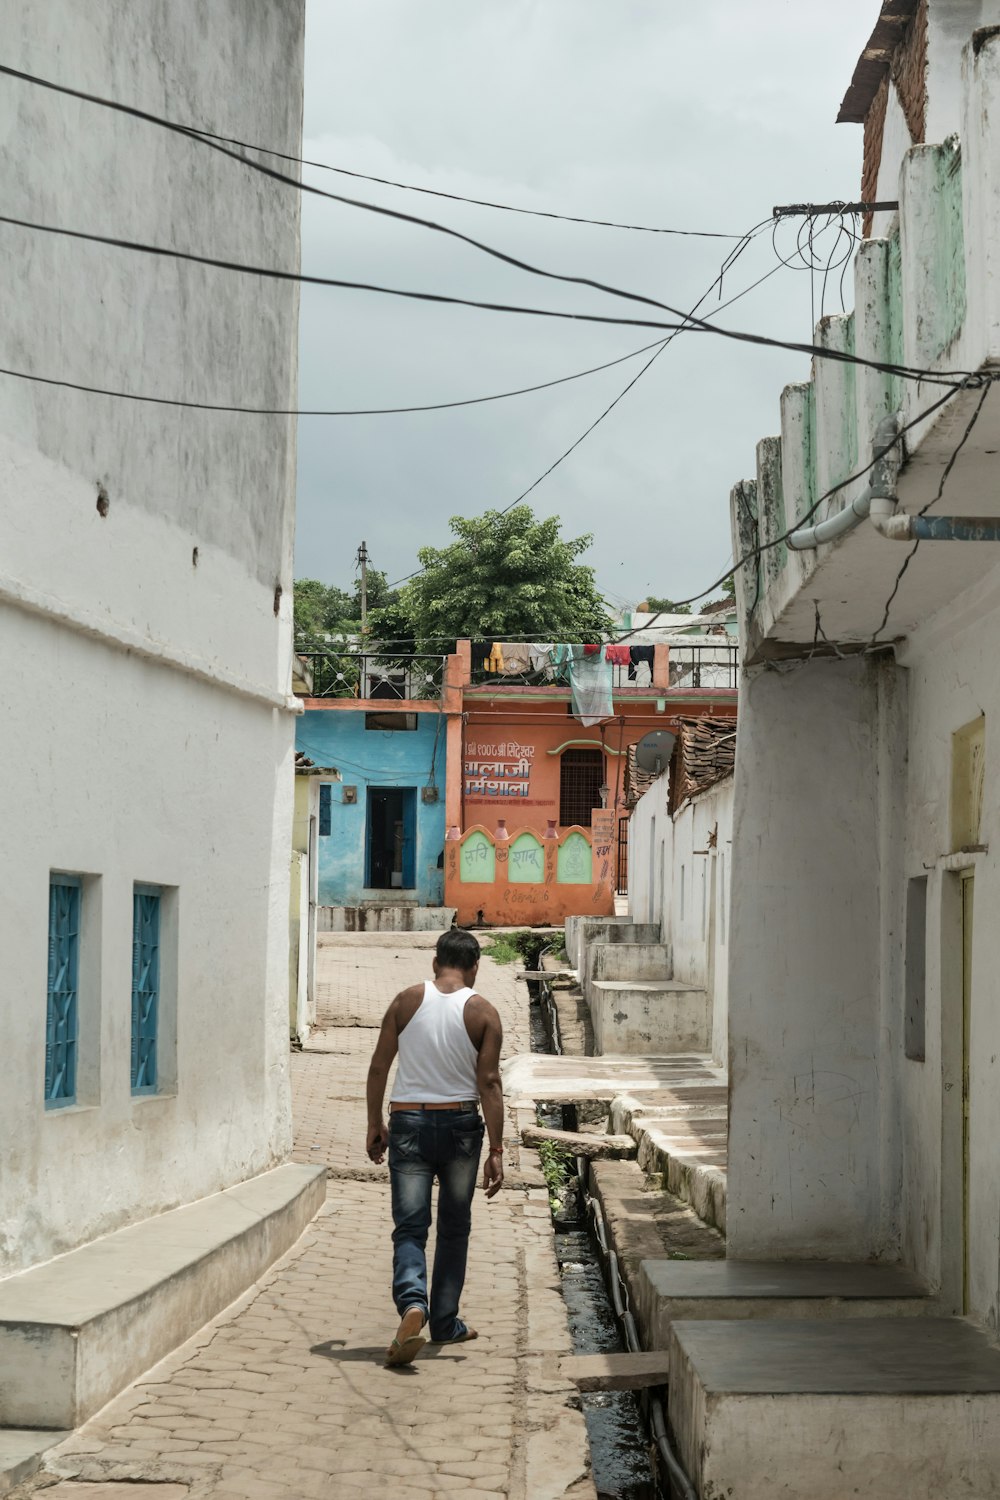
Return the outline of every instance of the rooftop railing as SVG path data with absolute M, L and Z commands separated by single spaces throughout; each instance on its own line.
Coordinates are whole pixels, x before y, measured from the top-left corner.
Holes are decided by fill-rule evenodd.
M 297 654 L 310 667 L 312 674 L 312 697 L 338 699 L 395 700 L 433 699 L 441 696 L 447 657 L 440 655 L 414 654 L 391 654 L 385 651 L 361 652 L 328 648 L 299 648 Z
M 669 645 L 669 687 L 676 690 L 721 688 L 737 690 L 739 683 L 739 648 L 737 644 L 721 641 L 717 644 Z

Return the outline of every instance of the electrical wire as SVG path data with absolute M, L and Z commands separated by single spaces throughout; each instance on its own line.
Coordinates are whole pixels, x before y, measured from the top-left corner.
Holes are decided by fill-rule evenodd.
M 942 472 L 935 495 L 917 512 L 917 516 L 923 516 L 942 499 L 948 480 L 960 454 L 980 416 L 992 386 L 990 382 L 982 386 L 980 397 L 958 443 L 952 452 Z M 904 559 L 885 605 L 882 617 L 868 644 L 868 650 L 878 645 L 878 638 L 887 626 L 892 605 L 897 595 L 903 579 L 920 545 L 919 537 Z
M 536 210 L 420 186 L 340 167 L 262 146 L 191 125 L 182 124 L 123 104 L 57 84 L 53 81 L 0 64 L 0 73 L 45 88 L 129 114 L 148 122 L 171 128 L 191 137 L 268 155 L 296 165 L 320 169 L 355 179 L 468 204 L 530 216 L 586 225 L 662 235 L 736 240 L 740 236 L 723 232 L 659 227 L 564 214 L 552 211 Z
M 966 379 L 970 372 L 935 372 L 885 364 L 822 346 L 792 343 L 714 326 L 702 319 L 685 317 L 679 310 L 655 299 L 591 278 L 546 270 L 436 221 L 324 190 L 254 161 L 210 137 L 151 112 L 79 90 L 0 64 L 1 74 L 137 118 L 193 140 L 286 186 L 345 205 L 437 232 L 460 241 L 505 264 L 542 278 L 585 287 L 660 310 L 682 320 L 680 325 L 638 320 L 615 319 L 593 314 L 577 314 L 483 302 L 332 279 L 240 264 L 150 245 L 13 219 L 0 219 L 27 228 L 215 266 L 222 269 L 281 280 L 370 291 L 445 304 L 471 306 L 487 310 L 680 331 L 685 324 L 729 338 L 865 366 L 904 377 L 944 382 L 944 375 Z
M 656 351 L 637 374 L 571 445 L 530 485 L 513 501 L 497 513 L 503 515 L 508 513 L 544 481 L 590 434 L 610 413 L 648 370 L 656 359 L 682 330 L 678 329 L 655 347 Z M 724 277 L 745 249 L 770 221 L 765 220 L 746 231 L 739 243 L 723 262 L 716 278 L 692 309 L 688 317 L 692 316 L 717 287 L 721 290 Z M 789 263 L 778 256 L 779 262 L 755 281 L 712 311 L 708 316 L 713 317 L 748 294 Z M 425 570 L 420 568 L 397 580 L 391 587 L 397 587 L 421 575 Z
M 660 329 L 674 333 L 682 331 L 705 332 L 743 343 L 789 351 L 871 369 L 908 380 L 956 387 L 974 377 L 974 371 L 936 371 L 894 364 L 819 345 L 784 340 L 715 325 L 702 318 L 682 314 L 668 304 L 634 293 L 627 292 L 587 278 L 564 276 L 536 268 L 497 251 L 487 251 L 499 259 L 546 278 L 576 283 L 668 312 L 681 322 L 611 316 L 604 314 L 574 312 L 464 298 L 336 278 L 329 278 L 238 262 L 141 242 L 0 215 L 0 221 L 23 229 L 196 264 L 282 282 L 365 291 L 417 301 L 519 315 L 603 325 Z
M 635 386 L 669 345 L 685 325 L 683 325 L 659 344 L 650 358 L 610 403 L 571 445 L 535 480 L 517 497 L 500 511 L 501 516 L 510 512 L 530 494 L 570 456 Z M 757 225 L 743 236 L 739 243 L 726 259 L 713 283 L 698 300 L 688 315 L 690 319 L 718 286 L 721 291 L 722 281 L 727 271 L 736 261 L 763 226 Z M 756 282 L 748 289 L 721 306 L 726 307 L 760 283 Z
M 266 416 L 323 417 L 346 417 L 417 413 L 452 409 L 502 400 L 543 390 L 586 377 L 638 357 L 652 348 L 662 346 L 662 341 L 654 341 L 626 354 L 594 367 L 538 384 L 485 396 L 445 402 L 387 408 L 334 409 L 273 408 L 230 405 L 156 396 L 89 385 L 0 366 L 0 374 L 28 381 L 86 393 L 143 403 L 206 411 Z
M 733 567 L 710 585 L 689 598 L 674 601 L 676 607 L 692 604 L 706 597 L 736 574 L 743 565 L 760 559 L 763 553 L 785 542 L 792 533 L 807 523 L 828 500 L 868 473 L 890 448 L 899 442 L 907 433 L 959 394 L 968 385 L 959 385 L 951 388 L 941 397 L 900 428 L 891 442 L 866 464 L 824 492 L 804 514 L 796 519 L 787 529 L 768 541 L 761 543 L 758 536 L 757 544 L 735 562 Z M 617 643 L 621 643 L 638 633 L 655 627 L 655 621 L 668 611 L 658 611 L 648 625 L 634 628 L 617 637 Z M 984 383 L 984 387 L 987 391 L 995 379 L 1000 378 L 1000 373 L 985 372 L 974 378 Z

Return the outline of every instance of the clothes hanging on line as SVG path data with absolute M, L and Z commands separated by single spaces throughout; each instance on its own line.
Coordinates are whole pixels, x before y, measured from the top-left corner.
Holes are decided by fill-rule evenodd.
M 623 643 L 610 643 L 606 646 L 605 653 L 606 659 L 613 664 L 624 665 L 629 665 L 631 661 L 631 648 Z
M 506 670 L 502 648 L 500 643 L 494 642 L 492 646 L 487 669 L 492 673 L 502 673 Z
M 580 654 L 571 658 L 569 670 L 573 713 L 583 725 L 590 726 L 613 716 L 612 668 L 601 651 L 589 653 L 584 648 L 576 647 Z
M 529 645 L 522 643 L 515 643 L 501 642 L 496 644 L 495 649 L 499 650 L 503 659 L 503 666 L 501 670 L 508 674 L 524 674 L 530 670 L 530 654 Z
M 550 653 L 553 648 L 551 643 L 539 643 L 531 643 L 529 650 L 529 657 L 530 669 L 537 673 L 543 673 L 550 678 L 554 675 Z
M 600 655 L 602 648 L 600 644 L 588 644 L 590 643 L 584 645 L 583 650 L 585 655 L 587 656 Z
M 638 681 L 638 669 L 644 665 L 648 667 L 649 682 L 652 683 L 652 677 L 655 647 L 648 645 L 634 645 L 629 648 L 630 663 L 628 673 L 629 680 Z
M 474 670 L 488 670 L 489 659 L 493 648 L 493 641 L 472 641 L 471 646 L 471 665 Z

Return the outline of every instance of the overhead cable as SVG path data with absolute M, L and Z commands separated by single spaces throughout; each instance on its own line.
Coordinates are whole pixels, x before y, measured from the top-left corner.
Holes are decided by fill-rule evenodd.
M 916 514 L 921 517 L 942 499 L 948 480 L 960 454 L 980 416 L 992 386 L 992 381 L 982 386 L 980 397 L 958 442 L 943 469 L 936 492 Z M 904 559 L 895 579 L 892 589 L 885 604 L 881 621 L 873 633 L 869 645 L 869 649 L 878 644 L 878 638 L 887 625 L 891 609 L 904 577 L 920 545 L 919 537 Z
M 332 409 L 272 408 L 221 404 L 158 396 L 89 385 L 60 378 L 45 376 L 0 366 L 0 374 L 32 382 L 98 395 L 137 402 L 207 411 L 265 416 L 330 417 L 367 416 L 426 412 L 457 408 L 496 401 L 543 390 L 582 378 L 636 358 L 651 348 L 663 346 L 661 341 L 656 341 L 600 365 L 531 386 L 489 395 L 446 402 L 386 408 Z
M 660 235 L 737 240 L 741 237 L 732 233 L 643 225 L 527 208 L 403 182 L 306 158 L 198 127 L 177 122 L 98 96 L 57 84 L 53 81 L 0 64 L 0 73 L 89 102 L 131 114 L 148 122 L 174 129 L 189 136 L 270 156 L 293 164 L 327 171 L 354 179 L 449 200 L 523 215 L 579 224 Z
M 628 292 L 614 294 L 662 309 L 682 320 L 673 322 L 564 311 L 462 298 L 439 293 L 423 292 L 337 278 L 329 278 L 236 262 L 187 251 L 26 220 L 8 215 L 0 215 L 0 222 L 24 229 L 217 268 L 241 274 L 293 283 L 367 291 L 418 301 L 468 307 L 489 311 L 605 325 L 659 329 L 671 332 L 690 331 L 705 332 L 748 344 L 803 353 L 810 356 L 868 368 L 909 380 L 958 387 L 978 378 L 976 372 L 921 369 L 871 359 L 833 348 L 791 341 L 720 327 L 704 319 L 679 313 L 667 304 Z M 568 278 L 601 289 L 600 284 L 580 278 Z
M 0 64 L 0 73 L 146 121 L 200 143 L 280 183 L 325 199 L 437 232 L 460 241 L 501 262 L 541 278 L 589 288 L 619 298 L 661 310 L 681 320 L 680 324 L 555 311 L 451 297 L 442 294 L 420 292 L 252 266 L 162 247 L 10 218 L 0 220 L 27 228 L 151 254 L 160 255 L 273 279 L 375 292 L 412 299 L 516 314 L 678 331 L 685 325 L 732 339 L 873 368 L 905 378 L 933 380 L 942 383 L 945 375 L 967 378 L 969 372 L 937 372 L 890 365 L 819 345 L 794 343 L 717 327 L 699 318 L 689 318 L 665 302 L 591 278 L 546 270 L 436 221 L 320 189 L 249 158 L 210 137 L 151 112 L 59 84 Z
M 758 540 L 757 544 L 738 559 L 730 569 L 706 588 L 686 599 L 674 601 L 675 608 L 695 603 L 705 598 L 736 574 L 745 565 L 758 560 L 764 553 L 785 542 L 792 532 L 807 523 L 825 502 L 869 472 L 884 455 L 884 450 L 862 467 L 825 491 L 803 515 L 797 518 L 791 526 L 773 538 L 763 543 Z M 957 385 L 948 389 L 945 394 L 901 427 L 889 447 L 899 443 L 906 433 L 918 425 L 968 387 Z M 639 632 L 655 628 L 655 621 L 664 614 L 676 612 L 662 610 L 655 613 L 649 624 L 626 631 L 616 639 L 622 643 Z M 987 378 L 986 389 L 992 382 L 992 378 Z

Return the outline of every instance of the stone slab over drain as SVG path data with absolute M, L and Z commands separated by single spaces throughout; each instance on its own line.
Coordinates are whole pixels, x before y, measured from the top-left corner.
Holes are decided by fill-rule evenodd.
M 190 1491 L 187 1485 L 152 1481 L 120 1482 L 112 1481 L 89 1482 L 81 1481 L 65 1481 L 43 1491 L 45 1500 L 144 1500 L 148 1495 L 148 1500 L 188 1500 Z

